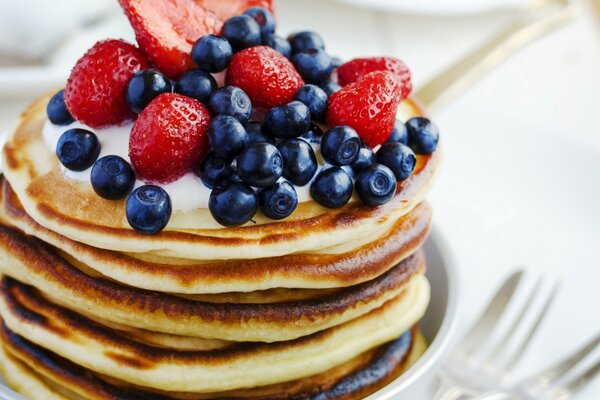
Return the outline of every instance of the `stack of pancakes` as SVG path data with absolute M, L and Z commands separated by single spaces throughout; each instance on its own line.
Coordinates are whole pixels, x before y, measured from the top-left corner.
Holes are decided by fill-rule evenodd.
M 419 156 L 414 175 L 400 184 L 394 200 L 372 209 L 356 201 L 333 211 L 312 202 L 302 203 L 288 219 L 275 222 L 259 215 L 244 227 L 226 228 L 219 226 L 206 209 L 174 213 L 167 228 L 160 235 L 143 236 L 130 229 L 125 217 L 123 201 L 108 201 L 97 196 L 89 184 L 64 177 L 53 150 L 45 145 L 42 134 L 45 118 L 46 97 L 29 106 L 3 150 L 4 176 L 0 181 L 0 303 L 1 327 L 0 366 L 9 385 L 33 399 L 359 399 L 394 380 L 423 353 L 425 346 L 416 325 L 427 309 L 430 294 L 421 247 L 429 231 L 432 211 L 424 199 L 438 165 L 440 154 Z M 405 119 L 421 113 L 417 106 L 408 99 L 400 106 L 399 117 Z

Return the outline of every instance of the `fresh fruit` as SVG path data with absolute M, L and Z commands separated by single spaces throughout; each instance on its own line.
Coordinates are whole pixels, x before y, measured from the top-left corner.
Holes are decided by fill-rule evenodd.
M 283 177 L 298 186 L 303 186 L 310 182 L 318 169 L 317 159 L 313 149 L 309 143 L 299 138 L 288 139 L 278 144 L 277 147 L 282 155 L 283 163 Z
M 329 81 L 320 85 L 319 87 L 324 90 L 328 97 L 341 90 L 342 87 L 340 85 L 333 81 Z
M 386 166 L 379 164 L 374 164 L 365 168 L 358 174 L 355 185 L 357 193 L 364 204 L 374 207 L 384 204 L 391 200 L 394 195 L 397 186 L 396 179 L 393 172 Z
M 124 198 L 131 192 L 134 186 L 136 178 L 133 169 L 129 163 L 121 157 L 114 155 L 110 155 L 98 159 L 94 164 L 91 171 L 91 184 L 95 192 L 101 197 L 110 200 L 116 200 Z
M 294 65 L 304 80 L 306 82 L 318 84 L 324 82 L 330 78 L 333 68 L 331 58 L 323 49 L 309 49 L 294 55 L 292 60 Z
M 332 62 L 334 69 L 336 69 L 340 67 L 343 63 L 343 60 L 339 57 L 332 57 Z
M 138 114 L 156 97 L 161 94 L 171 92 L 172 88 L 171 81 L 164 74 L 152 69 L 149 69 L 140 71 L 133 75 L 127 86 L 125 98 L 130 109 L 137 114 Z
M 210 152 L 205 158 L 200 165 L 195 171 L 196 175 L 198 175 L 205 186 L 211 189 L 216 187 L 225 185 L 229 180 L 233 172 L 231 168 L 231 163 L 226 159 L 214 152 Z
M 134 46 L 120 40 L 105 40 L 97 43 L 78 60 L 71 72 L 64 94 L 64 99 L 69 111 L 74 118 L 87 125 L 96 128 L 120 124 L 132 118 L 136 115 L 128 108 L 125 98 L 125 94 L 128 83 L 135 73 L 150 66 L 143 54 Z
M 284 38 L 280 36 L 273 34 L 263 35 L 262 44 L 272 48 L 277 51 L 284 55 L 287 59 L 291 59 L 292 55 L 292 51 L 290 43 Z
M 273 12 L 273 0 L 198 0 L 194 0 L 212 12 L 216 14 L 217 17 L 223 21 L 233 16 L 241 14 L 246 10 L 252 7 L 261 7 Z
M 280 138 L 292 138 L 300 136 L 308 130 L 311 121 L 309 108 L 304 104 L 298 101 L 293 101 L 285 105 L 273 108 L 268 112 L 265 118 L 265 128 L 274 136 Z
M 436 124 L 435 124 L 425 117 L 414 117 L 407 121 L 406 126 L 408 133 L 408 146 L 417 154 L 428 154 L 432 153 L 436 150 L 439 137 L 439 130 Z
M 163 189 L 157 186 L 151 185 L 143 185 L 132 192 L 127 199 L 126 204 L 126 217 L 131 227 L 141 234 L 151 235 L 156 234 L 163 230 L 169 222 L 172 212 L 172 207 L 170 198 L 167 192 Z
M 209 209 L 213 217 L 219 224 L 229 227 L 242 225 L 251 220 L 258 210 L 258 200 L 255 191 L 248 185 L 241 183 L 231 183 L 224 186 L 215 188 L 211 193 L 209 199 Z
M 325 45 L 323 39 L 318 33 L 310 31 L 302 31 L 291 35 L 287 38 L 292 47 L 293 55 L 310 49 L 324 49 Z
M 348 165 L 354 162 L 358 157 L 361 146 L 361 140 L 356 131 L 352 128 L 348 126 L 336 126 L 325 133 L 321 139 L 320 149 L 324 159 L 330 164 L 338 166 Z
M 226 69 L 232 59 L 233 51 L 229 42 L 225 37 L 211 34 L 202 37 L 196 41 L 192 48 L 191 57 L 195 64 L 202 70 L 213 73 L 220 72 Z
M 247 15 L 238 15 L 229 19 L 224 23 L 220 34 L 227 39 L 236 53 L 246 48 L 259 45 L 261 44 L 261 30 L 259 24 L 251 17 Z
M 93 132 L 84 129 L 76 128 L 65 131 L 59 138 L 56 148 L 56 153 L 59 160 L 67 169 L 74 171 L 83 171 L 92 166 L 97 159 L 100 153 L 101 147 L 97 137 Z
M 283 219 L 290 215 L 296 208 L 298 203 L 298 198 L 295 188 L 288 182 L 282 181 L 269 188 L 263 189 L 258 193 L 259 206 L 262 212 L 268 217 L 275 220 Z
M 322 138 L 323 132 L 319 126 L 313 123 L 311 123 L 306 133 L 303 134 L 300 138 L 310 143 L 320 144 Z
M 398 142 L 404 144 L 408 144 L 408 131 L 405 124 L 400 120 L 396 120 L 394 127 L 391 133 L 386 142 Z
M 375 154 L 371 148 L 363 143 L 360 149 L 358 156 L 355 161 L 351 165 L 352 169 L 357 173 L 367 167 L 371 166 L 375 161 Z
M 249 138 L 244 126 L 235 118 L 227 115 L 219 115 L 212 120 L 208 129 L 208 139 L 214 151 L 218 154 L 226 159 L 230 159 L 238 154 L 243 150 L 247 143 Z
M 151 102 L 138 117 L 131 130 L 129 145 L 129 155 L 133 166 L 140 177 L 146 180 L 164 183 L 173 181 L 187 173 L 204 158 L 208 151 L 208 140 L 207 129 L 210 122 L 210 117 L 207 108 L 197 100 L 174 93 L 165 93 L 160 95 Z
M 135 32 L 137 41 L 140 47 L 156 67 L 172 79 L 176 79 L 188 69 L 193 68 L 194 64 L 190 56 L 192 46 L 197 39 L 205 35 L 218 33 L 221 29 L 223 20 L 213 13 L 209 8 L 205 8 L 202 1 L 194 0 L 171 0 L 167 2 L 160 0 L 119 0 L 119 1 Z M 232 10 L 234 16 L 236 11 Z
M 296 91 L 305 84 L 302 79 L 290 61 L 277 51 L 267 46 L 258 46 L 240 51 L 234 55 L 226 75 L 226 81 L 228 85 L 238 86 L 246 92 L 256 107 L 270 108 L 282 105 L 291 101 Z
M 261 35 L 267 35 L 275 33 L 275 18 L 271 12 L 263 7 L 252 7 L 248 9 L 242 14 L 252 17 L 258 24 L 260 28 Z
M 312 118 L 317 121 L 324 121 L 326 111 L 328 104 L 328 95 L 319 87 L 312 84 L 307 84 L 298 89 L 294 96 L 294 100 L 297 100 L 305 104 L 310 110 Z
M 193 69 L 184 73 L 179 79 L 175 85 L 175 92 L 195 99 L 203 103 L 207 103 L 211 95 L 217 88 L 217 84 L 214 78 L 210 73 L 197 69 Z
M 51 97 L 47 105 L 46 109 L 48 118 L 50 122 L 56 125 L 67 125 L 73 123 L 74 119 L 68 110 L 65 103 L 64 98 L 64 90 L 61 90 Z
M 310 192 L 313 199 L 325 207 L 330 208 L 338 208 L 346 205 L 352 196 L 353 188 L 353 184 L 352 179 L 348 173 L 341 168 L 335 166 L 322 170 L 311 184 Z
M 282 156 L 277 147 L 269 143 L 263 142 L 260 142 L 247 145 L 237 158 L 237 172 L 244 183 L 256 187 L 269 187 L 276 183 L 282 175 L 283 167 L 283 161 Z
M 406 98 L 412 90 L 411 75 L 410 71 L 404 62 L 398 59 L 389 57 L 374 57 L 370 58 L 358 58 L 345 63 L 337 69 L 338 78 L 338 82 L 343 86 L 359 81 L 364 76 L 373 71 L 387 71 L 393 74 L 397 79 L 400 84 L 401 90 L 401 95 L 402 99 Z
M 397 108 L 400 101 L 400 87 L 394 75 L 385 71 L 376 71 L 368 74 L 357 82 L 347 85 L 330 97 L 327 115 L 327 121 L 330 126 L 347 125 L 355 129 L 366 144 L 373 148 L 387 140 L 395 124 Z
M 232 86 L 225 86 L 214 91 L 211 95 L 208 101 L 208 106 L 213 115 L 228 115 L 238 119 L 242 124 L 248 121 L 251 115 L 252 109 L 252 104 L 249 97 L 243 90 L 238 87 Z
M 244 126 L 248 134 L 249 139 L 248 140 L 248 144 L 252 143 L 261 142 L 267 142 L 271 143 L 272 139 L 266 134 L 261 123 L 256 121 L 250 121 Z
M 416 163 L 416 157 L 413 151 L 407 146 L 401 143 L 395 142 L 390 143 L 384 143 L 377 152 L 376 157 L 376 162 L 386 166 L 392 170 L 398 182 L 402 181 L 410 177 L 414 170 Z

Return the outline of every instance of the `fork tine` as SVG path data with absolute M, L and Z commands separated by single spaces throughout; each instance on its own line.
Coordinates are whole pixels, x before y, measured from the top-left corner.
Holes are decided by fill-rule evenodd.
M 569 383 L 564 386 L 564 389 L 571 393 L 575 393 L 581 389 L 592 380 L 600 373 L 600 359 L 595 364 L 585 371 L 578 377 L 574 379 Z

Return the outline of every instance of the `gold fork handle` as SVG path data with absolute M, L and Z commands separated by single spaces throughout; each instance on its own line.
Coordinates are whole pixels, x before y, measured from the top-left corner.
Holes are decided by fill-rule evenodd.
M 509 28 L 475 51 L 443 71 L 418 90 L 414 95 L 418 100 L 429 112 L 434 114 L 458 95 L 470 87 L 488 72 L 522 47 L 572 20 L 576 12 L 576 4 L 568 1 L 557 2 L 551 0 L 542 5 L 533 3 L 521 12 L 517 19 Z

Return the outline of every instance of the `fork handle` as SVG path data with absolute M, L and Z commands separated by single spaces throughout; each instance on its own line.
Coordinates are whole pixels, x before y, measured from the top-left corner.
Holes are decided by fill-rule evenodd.
M 455 383 L 448 377 L 444 375 L 438 375 L 439 382 L 439 386 L 432 400 L 457 400 L 462 398 L 466 396 L 471 397 L 477 394 L 471 390 L 465 388 L 460 386 Z

